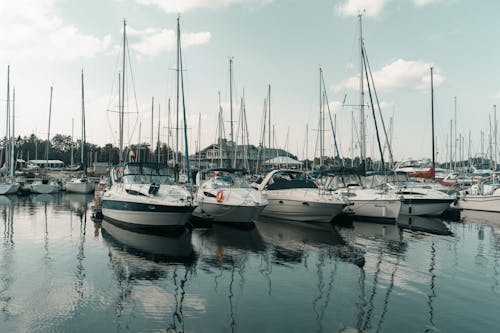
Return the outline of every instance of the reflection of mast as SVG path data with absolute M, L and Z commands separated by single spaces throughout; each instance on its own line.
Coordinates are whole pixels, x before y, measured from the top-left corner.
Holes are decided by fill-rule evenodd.
M 2 268 L 0 278 L 0 299 L 2 303 L 1 310 L 5 319 L 9 319 L 11 315 L 9 307 L 13 299 L 9 294 L 10 287 L 13 280 L 11 275 L 12 271 L 11 267 L 12 263 L 12 256 L 14 249 L 13 232 L 14 234 L 13 225 L 13 206 L 8 207 L 2 212 L 4 217 L 4 238 L 3 251 L 1 256 L 2 262 L 1 266 Z
M 358 280 L 358 284 L 360 289 L 359 301 L 357 305 L 359 310 L 358 315 L 356 327 L 361 333 L 361 327 L 363 322 L 364 314 L 364 308 L 366 304 L 365 297 L 365 281 L 366 275 L 364 270 L 361 266 L 360 273 Z
M 77 302 L 78 304 L 82 302 L 84 297 L 84 280 L 86 276 L 85 271 L 83 264 L 83 261 L 85 257 L 84 248 L 86 231 L 87 213 L 87 207 L 84 203 L 84 210 L 80 216 L 80 240 L 78 248 L 78 252 L 76 257 L 77 263 L 75 274 L 76 280 L 75 286 L 75 290 L 77 295 Z M 76 308 L 80 308 L 77 305 Z
M 435 289 L 435 284 L 436 274 L 434 273 L 436 262 L 436 253 L 435 244 L 436 243 L 432 242 L 431 249 L 431 260 L 430 264 L 429 273 L 431 274 L 430 293 L 428 296 L 428 300 L 427 303 L 429 306 L 429 321 L 430 327 L 425 330 L 425 332 L 428 332 L 435 327 L 434 323 L 433 312 L 434 311 L 433 306 L 433 301 L 436 296 Z
M 376 332 L 380 332 L 381 327 L 384 321 L 387 310 L 388 305 L 389 297 L 392 291 L 394 285 L 394 281 L 395 275 L 399 266 L 400 258 L 401 257 L 397 256 L 397 260 L 391 275 L 390 282 L 390 284 L 387 290 L 386 294 L 384 298 L 384 304 L 382 313 L 379 322 L 378 321 Z
M 371 326 L 369 326 L 374 308 L 374 299 L 376 295 L 377 288 L 378 282 L 378 277 L 381 270 L 381 265 L 383 258 L 383 250 L 381 247 L 380 250 L 379 255 L 376 266 L 376 270 L 374 274 L 374 277 L 372 289 L 368 303 L 369 306 L 367 312 L 366 318 L 362 330 L 366 332 L 367 328 L 371 328 Z
M 230 322 L 231 332 L 234 332 L 236 324 L 235 323 L 235 316 L 233 306 L 233 299 L 234 295 L 233 290 L 234 276 L 235 270 L 234 263 L 233 261 L 233 266 L 231 270 L 231 278 L 229 286 L 229 293 L 228 297 L 230 308 L 230 316 L 231 320 Z

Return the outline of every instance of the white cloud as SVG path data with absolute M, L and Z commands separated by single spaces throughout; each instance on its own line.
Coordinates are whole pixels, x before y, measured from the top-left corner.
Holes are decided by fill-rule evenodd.
M 373 73 L 376 89 L 379 91 L 388 91 L 403 88 L 407 88 L 421 90 L 425 90 L 429 89 L 430 79 L 430 68 L 433 64 L 420 61 L 409 61 L 402 59 L 398 59 L 383 67 L 379 70 Z M 331 87 L 336 92 L 348 89 L 354 90 L 359 88 L 359 76 L 353 76 Z M 444 76 L 440 74 L 440 68 L 434 68 L 434 85 L 438 86 L 445 80 Z
M 156 56 L 162 53 L 171 52 L 176 49 L 176 32 L 171 29 L 163 29 L 150 27 L 142 30 L 138 30 L 128 26 L 127 29 L 127 34 L 129 38 L 129 42 L 130 48 L 143 55 L 150 56 Z M 181 39 L 182 47 L 185 48 L 192 46 L 204 44 L 209 42 L 211 38 L 211 32 L 196 32 L 194 33 L 181 33 Z
M 0 16 L 0 38 L 4 55 L 12 59 L 21 56 L 32 56 L 56 60 L 73 60 L 83 58 L 92 58 L 109 47 L 112 39 L 108 34 L 102 38 L 80 32 L 77 27 L 65 23 L 56 12 L 53 0 L 19 0 L 14 2 L 10 1 L 0 1 L 0 12 L 4 14 Z
M 418 7 L 422 7 L 433 4 L 443 3 L 447 1 L 448 0 L 413 0 L 415 6 Z
M 274 1 L 275 0 L 136 0 L 137 3 L 143 5 L 156 6 L 165 12 L 170 13 L 178 13 L 191 11 L 193 10 L 205 8 L 212 9 L 228 7 L 234 4 L 238 4 L 245 5 L 253 7 L 258 7 L 266 5 Z
M 355 16 L 363 12 L 363 15 L 368 16 L 378 16 L 390 0 L 347 0 L 340 4 L 335 7 L 337 13 L 342 16 Z

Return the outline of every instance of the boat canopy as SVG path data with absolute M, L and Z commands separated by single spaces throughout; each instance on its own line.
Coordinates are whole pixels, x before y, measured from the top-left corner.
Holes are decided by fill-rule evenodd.
M 278 190 L 300 188 L 318 188 L 313 179 L 306 174 L 302 172 L 286 171 L 280 171 L 273 174 L 269 180 L 266 189 L 269 190 Z

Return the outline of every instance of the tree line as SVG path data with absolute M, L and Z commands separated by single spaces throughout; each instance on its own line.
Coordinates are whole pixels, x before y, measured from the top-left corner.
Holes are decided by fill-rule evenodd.
M 17 159 L 30 160 L 42 160 L 46 159 L 63 161 L 66 165 L 70 165 L 72 161 L 71 155 L 73 149 L 73 164 L 80 164 L 81 148 L 81 140 L 74 141 L 71 136 L 67 135 L 57 134 L 50 139 L 48 153 L 48 159 L 46 155 L 47 147 L 47 139 L 38 138 L 35 134 L 23 137 L 19 136 L 15 138 L 15 155 Z M 150 144 L 146 143 L 138 145 L 132 145 L 124 148 L 124 156 L 128 156 L 130 151 L 136 152 L 136 160 L 145 161 L 158 161 L 158 153 L 160 157 L 160 162 L 165 163 L 169 160 L 174 159 L 174 152 L 165 144 L 151 149 Z M 105 162 L 111 164 L 117 164 L 119 161 L 119 148 L 109 143 L 102 146 L 86 142 L 84 149 L 84 163 L 88 165 L 93 162 Z M 2 149 L 6 144 L 6 138 L 2 142 Z M 179 159 L 181 154 L 178 154 Z

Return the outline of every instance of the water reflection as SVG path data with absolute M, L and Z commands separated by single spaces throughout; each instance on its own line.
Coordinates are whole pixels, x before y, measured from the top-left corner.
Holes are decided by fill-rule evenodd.
M 164 296 L 173 298 L 173 310 L 168 328 L 168 332 L 184 332 L 184 324 L 183 305 L 185 298 L 185 287 L 193 272 L 192 268 L 197 259 L 191 241 L 191 233 L 187 230 L 170 235 L 156 235 L 137 232 L 121 228 L 103 219 L 101 233 L 104 241 L 109 250 L 108 256 L 117 282 L 118 294 L 115 313 L 118 320 L 118 331 L 129 328 L 126 322 L 122 328 L 122 322 L 130 319 L 126 314 L 133 302 L 132 297 L 134 287 L 142 281 L 150 281 L 165 280 L 173 284 L 173 292 Z M 159 295 L 150 294 L 151 300 Z M 165 316 L 164 312 L 160 316 Z
M 414 231 L 418 231 L 425 232 L 437 235 L 451 235 L 452 233 L 448 227 L 441 219 L 433 217 L 415 216 L 405 216 L 403 215 L 398 217 L 397 224 L 400 228 L 409 230 Z
M 300 263 L 307 260 L 308 252 L 315 251 L 319 251 L 331 256 L 353 263 L 359 266 L 363 266 L 364 262 L 363 253 L 359 248 L 352 246 L 343 239 L 336 227 L 326 223 L 319 224 L 282 220 L 262 219 L 256 222 L 256 226 L 262 235 L 267 244 L 271 246 L 274 263 L 279 264 L 293 264 Z
M 11 315 L 11 311 L 10 307 L 14 300 L 10 289 L 13 283 L 15 282 L 12 273 L 12 271 L 14 264 L 15 246 L 14 241 L 14 206 L 17 201 L 15 196 L 0 196 L 0 207 L 3 224 L 3 239 L 2 246 L 0 250 L 0 300 L 2 313 L 5 320 L 10 319 Z

